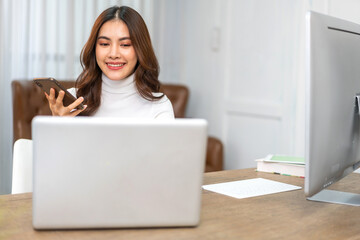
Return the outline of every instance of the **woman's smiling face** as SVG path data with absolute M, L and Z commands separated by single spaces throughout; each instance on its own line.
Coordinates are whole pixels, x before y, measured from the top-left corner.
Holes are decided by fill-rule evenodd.
M 100 29 L 97 39 L 96 46 L 96 60 L 98 65 L 102 71 L 109 79 L 114 80 L 121 80 L 127 77 L 133 73 L 135 69 L 137 62 L 137 56 L 134 48 L 130 39 L 129 31 L 127 25 L 121 20 L 110 20 L 112 21 L 105 22 Z

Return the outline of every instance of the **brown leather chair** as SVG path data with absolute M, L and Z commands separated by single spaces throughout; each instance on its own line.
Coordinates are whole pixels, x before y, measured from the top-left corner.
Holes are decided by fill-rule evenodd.
M 173 106 L 175 118 L 184 118 L 185 116 L 186 108 L 188 100 L 189 95 L 189 91 L 187 87 L 183 85 L 177 84 L 162 84 L 160 91 L 161 92 L 162 92 L 168 97 L 171 102 Z
M 218 139 L 214 137 L 209 136 L 208 138 L 207 147 L 206 159 L 205 172 L 219 171 L 223 170 L 223 146 L 222 142 Z
M 12 83 L 13 111 L 13 142 L 20 138 L 31 139 L 31 120 L 37 115 L 52 115 L 45 96 L 41 89 L 30 80 L 14 80 Z M 187 87 L 183 85 L 167 84 L 162 84 L 161 91 L 169 98 L 173 105 L 175 116 L 177 118 L 181 118 L 185 117 L 186 107 L 189 95 L 189 91 Z M 223 169 L 223 146 L 220 140 L 209 136 L 208 141 L 205 170 L 206 172 L 213 171 L 218 171 Z M 66 88 L 70 88 L 74 86 L 74 81 L 59 81 Z

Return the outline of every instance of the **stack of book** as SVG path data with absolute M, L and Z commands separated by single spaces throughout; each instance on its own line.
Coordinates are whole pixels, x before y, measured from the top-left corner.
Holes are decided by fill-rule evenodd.
M 257 171 L 262 172 L 266 172 L 284 175 L 303 177 L 305 176 L 305 162 L 303 157 L 297 157 L 281 155 L 271 155 L 273 154 L 269 155 L 264 158 L 255 160 L 257 163 Z

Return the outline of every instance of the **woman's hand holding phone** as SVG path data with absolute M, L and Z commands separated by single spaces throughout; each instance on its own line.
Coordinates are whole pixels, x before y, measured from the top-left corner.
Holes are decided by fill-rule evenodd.
M 65 93 L 62 89 L 59 93 L 57 99 L 55 96 L 55 90 L 56 89 L 52 88 L 50 89 L 50 93 L 49 95 L 45 92 L 46 97 L 49 103 L 49 106 L 53 116 L 75 116 L 79 114 L 84 110 L 86 109 L 86 105 L 85 104 L 83 109 L 76 109 L 77 106 L 81 104 L 84 100 L 83 96 L 79 98 L 69 105 L 65 107 L 63 104 L 63 100 L 65 95 Z
M 59 83 L 56 79 L 49 77 L 51 78 L 35 78 L 34 83 L 42 89 L 45 93 L 45 95 L 49 103 L 50 110 L 52 111 L 52 115 L 57 116 L 75 116 L 82 112 L 86 107 L 83 103 L 84 99 L 83 97 L 76 99 L 72 94 L 68 92 L 66 88 Z

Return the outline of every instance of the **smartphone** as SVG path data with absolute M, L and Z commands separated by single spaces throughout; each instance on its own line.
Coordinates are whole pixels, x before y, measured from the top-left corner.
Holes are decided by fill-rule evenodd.
M 50 90 L 52 87 L 55 91 L 55 98 L 57 98 L 60 91 L 61 90 L 63 90 L 65 93 L 63 101 L 63 105 L 66 106 L 67 106 L 74 102 L 76 99 L 71 93 L 66 90 L 66 88 L 61 85 L 56 79 L 52 78 L 36 78 L 32 81 L 34 81 L 36 85 L 40 87 L 45 92 L 49 95 L 50 95 Z M 75 108 L 78 109 L 84 109 L 84 105 L 81 103 Z

